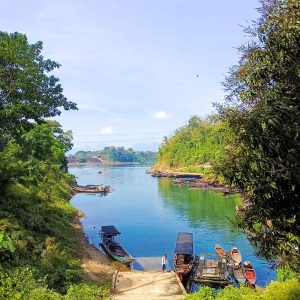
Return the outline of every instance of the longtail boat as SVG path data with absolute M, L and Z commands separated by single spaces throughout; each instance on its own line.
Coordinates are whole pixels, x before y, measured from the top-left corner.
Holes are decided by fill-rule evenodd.
M 232 259 L 234 263 L 240 264 L 242 261 L 242 257 L 240 251 L 235 247 L 231 249 L 230 253 L 231 259 Z
M 245 283 L 246 281 L 246 279 L 244 270 L 243 265 L 236 263 L 235 263 L 233 268 L 233 272 L 234 276 L 238 283 Z
M 182 281 L 182 277 L 190 273 L 192 269 L 193 265 L 194 256 L 193 255 L 193 235 L 192 233 L 184 232 L 179 232 L 178 231 L 176 244 L 174 252 L 174 269 L 177 274 Z
M 117 240 L 119 235 L 122 234 L 112 225 L 108 226 L 103 226 L 101 227 L 100 236 L 102 240 L 102 244 L 105 249 L 111 256 L 113 258 L 118 261 L 126 264 L 130 264 L 134 259 L 120 244 L 118 240 Z
M 215 249 L 216 255 L 220 258 L 226 258 L 227 254 L 227 252 L 218 244 L 215 245 Z
M 100 185 L 87 185 L 85 186 L 77 185 L 72 187 L 73 191 L 79 193 L 107 193 L 111 191 L 111 189 L 109 185 L 104 185 L 106 186 Z
M 248 261 L 247 260 L 244 264 L 244 268 L 245 276 L 248 282 L 253 286 L 256 284 L 256 274 L 253 264 L 252 264 Z

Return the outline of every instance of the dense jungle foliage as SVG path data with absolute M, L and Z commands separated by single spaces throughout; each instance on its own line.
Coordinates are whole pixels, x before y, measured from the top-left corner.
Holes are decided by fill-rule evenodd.
M 165 137 L 164 141 L 160 147 L 158 155 L 158 162 L 155 167 L 158 169 L 172 169 L 195 172 L 200 172 L 206 175 L 211 175 L 213 180 L 218 177 L 217 168 L 213 168 L 218 165 L 224 160 L 225 150 L 225 143 L 226 129 L 215 115 L 205 119 L 195 116 L 193 116 L 186 125 L 176 130 L 174 134 L 170 137 Z
M 18 33 L 10 34 L 0 31 L 0 299 L 78 299 L 78 294 L 83 299 L 95 299 L 99 297 L 108 297 L 110 290 L 85 281 L 79 265 L 79 259 L 74 249 L 74 232 L 71 223 L 74 219 L 75 209 L 69 204 L 70 192 L 69 184 L 75 179 L 67 173 L 65 154 L 71 147 L 71 132 L 64 132 L 59 123 L 44 119 L 61 114 L 60 109 L 76 109 L 75 103 L 69 101 L 62 95 L 63 91 L 58 79 L 49 73 L 60 66 L 56 62 L 42 58 L 42 43 L 29 44 L 25 35 Z
M 244 203 L 240 208 L 238 224 L 248 235 L 252 243 L 256 245 L 258 253 L 270 259 L 274 259 L 281 265 L 288 265 L 295 270 L 300 271 L 300 203 L 299 199 L 300 187 L 300 32 L 300 2 L 295 0 L 264 0 L 260 9 L 261 17 L 245 30 L 250 36 L 250 42 L 239 49 L 240 55 L 240 63 L 232 68 L 224 84 L 227 94 L 225 103 L 217 105 L 218 113 L 213 122 L 193 117 L 187 125 L 177 130 L 173 136 L 166 138 L 159 151 L 157 167 L 178 167 L 202 164 L 208 162 L 214 167 L 210 170 L 216 175 L 221 174 L 225 181 L 239 188 L 245 194 Z
M 147 164 L 151 165 L 155 163 L 157 158 L 157 153 L 149 151 L 135 151 L 131 148 L 126 149 L 123 147 L 119 147 L 109 146 L 111 147 L 106 147 L 102 150 L 94 151 L 79 151 L 74 154 L 75 160 L 79 163 L 83 163 L 87 162 L 89 158 L 95 158 L 93 157 L 101 158 L 105 162 L 109 163 L 113 162 L 136 163 Z
M 299 272 L 300 268 L 300 161 L 300 14 L 300 2 L 296 0 L 263 1 L 260 11 L 261 16 L 253 25 L 245 29 L 251 38 L 249 44 L 240 48 L 240 60 L 238 65 L 232 68 L 225 82 L 227 95 L 225 103 L 218 108 L 220 116 L 229 128 L 232 133 L 231 147 L 227 149 L 226 159 L 221 170 L 225 178 L 246 193 L 245 203 L 241 209 L 239 224 L 248 234 L 260 253 L 269 258 L 280 258 L 282 264 L 287 264 Z
M 297 279 L 290 279 L 284 282 L 275 281 L 269 284 L 265 289 L 261 289 L 260 291 L 256 291 L 246 286 L 241 286 L 240 288 L 236 288 L 232 286 L 227 287 L 221 291 L 217 292 L 213 289 L 209 287 L 202 287 L 199 292 L 197 292 L 186 297 L 186 300 L 229 300 L 239 300 L 243 299 L 252 300 L 295 300 L 299 299 L 300 293 L 300 286 Z

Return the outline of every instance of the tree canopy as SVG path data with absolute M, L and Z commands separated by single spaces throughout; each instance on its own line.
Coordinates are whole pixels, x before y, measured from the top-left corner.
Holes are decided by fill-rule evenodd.
M 269 257 L 280 257 L 282 261 L 300 269 L 300 257 L 299 253 L 300 241 L 300 203 L 299 199 L 300 187 L 300 60 L 300 2 L 296 0 L 269 0 L 262 1 L 261 16 L 254 24 L 245 30 L 251 37 L 250 42 L 239 49 L 240 57 L 239 64 L 233 67 L 225 82 L 227 94 L 225 103 L 219 107 L 220 116 L 232 132 L 231 147 L 223 166 L 222 170 L 225 177 L 246 193 L 245 203 L 241 210 L 241 225 L 247 231 L 253 242 L 257 245 L 260 252 Z
M 40 123 L 44 118 L 53 117 L 61 113 L 61 108 L 67 110 L 76 109 L 76 104 L 67 100 L 63 94 L 63 90 L 58 78 L 48 73 L 61 66 L 58 63 L 49 59 L 44 59 L 42 53 L 42 42 L 38 42 L 34 44 L 30 44 L 27 39 L 26 35 L 17 32 L 13 33 L 0 32 L 0 133 L 3 144 L 3 139 L 9 135 L 18 135 L 23 128 L 30 127 L 33 121 Z
M 215 114 L 205 119 L 195 116 L 191 117 L 187 124 L 176 130 L 172 136 L 166 137 L 159 150 L 157 168 L 176 168 L 197 166 L 198 170 L 194 169 L 196 171 L 206 171 L 199 166 L 206 164 L 217 166 L 223 159 L 225 151 L 224 137 L 226 133 L 225 127 L 217 120 Z

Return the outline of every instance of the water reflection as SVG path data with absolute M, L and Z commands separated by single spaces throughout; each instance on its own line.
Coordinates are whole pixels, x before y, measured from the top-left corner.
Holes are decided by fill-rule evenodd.
M 253 248 L 242 233 L 232 226 L 228 218 L 235 218 L 235 207 L 239 200 L 237 195 L 227 197 L 211 191 L 194 190 L 172 184 L 171 180 L 166 178 L 154 178 L 145 173 L 148 167 L 134 166 L 125 166 L 101 167 L 102 175 L 98 174 L 100 167 L 93 167 L 70 168 L 70 172 L 77 176 L 78 183 L 83 185 L 90 184 L 108 184 L 115 190 L 111 193 L 106 194 L 78 194 L 73 197 L 72 204 L 85 213 L 85 217 L 81 219 L 84 230 L 91 243 L 97 246 L 100 241 L 98 233 L 101 225 L 115 225 L 122 233 L 122 243 L 129 252 L 135 257 L 147 257 L 160 256 L 166 252 L 170 259 L 173 255 L 174 247 L 178 231 L 184 231 L 193 232 L 195 253 L 213 253 L 215 243 L 220 243 L 226 250 L 237 245 L 246 259 L 251 261 L 255 264 L 259 280 L 259 284 L 263 285 L 276 277 L 274 272 L 269 273 L 265 261 L 257 257 Z
M 178 215 L 182 218 L 189 221 L 190 225 L 195 228 L 205 225 L 205 226 L 209 226 L 213 229 L 221 227 L 225 224 L 234 231 L 228 219 L 234 219 L 235 215 L 235 207 L 239 200 L 239 195 L 232 195 L 225 197 L 220 193 L 188 188 L 184 186 L 175 185 L 170 182 L 170 179 L 162 178 L 157 181 L 158 183 L 159 194 L 164 202 L 166 206 L 170 207 L 175 210 Z

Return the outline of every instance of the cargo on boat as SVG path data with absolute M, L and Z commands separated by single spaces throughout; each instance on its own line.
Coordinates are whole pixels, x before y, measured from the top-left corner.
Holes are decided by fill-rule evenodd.
M 196 283 L 213 287 L 222 287 L 231 284 L 229 273 L 227 268 L 227 264 L 226 259 L 220 259 L 213 255 L 207 254 L 200 254 L 195 265 L 195 269 L 192 280 Z
M 193 255 L 193 235 L 192 233 L 184 232 L 178 232 L 176 244 L 174 252 L 174 270 L 182 280 L 182 276 L 184 276 L 190 273 L 193 267 L 194 256 Z
M 134 259 L 120 244 L 119 240 L 118 236 L 119 237 L 121 233 L 112 225 L 108 226 L 101 226 L 100 236 L 102 241 L 102 244 L 104 248 L 108 253 L 113 258 L 118 261 L 126 264 L 130 264 Z
M 236 280 L 239 284 L 247 282 L 246 281 L 246 279 L 244 269 L 242 264 L 234 263 L 233 270 L 233 274 Z
M 111 187 L 108 185 L 85 185 L 87 186 L 75 185 L 77 186 L 72 186 L 73 191 L 77 193 L 107 193 L 111 191 Z

